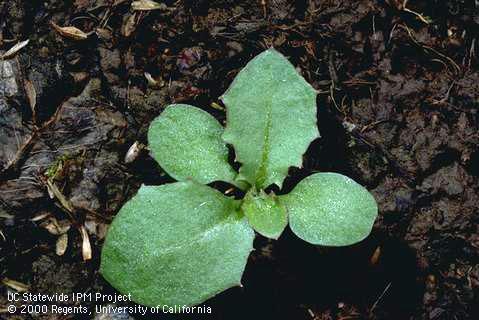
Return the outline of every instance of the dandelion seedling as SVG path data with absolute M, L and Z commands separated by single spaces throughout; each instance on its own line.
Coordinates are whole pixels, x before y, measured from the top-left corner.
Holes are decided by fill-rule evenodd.
M 285 195 L 267 194 L 264 189 L 275 183 L 280 189 L 291 166 L 301 167 L 303 155 L 311 142 L 319 136 L 316 120 L 316 92 L 300 75 L 284 56 L 271 48 L 257 56 L 239 73 L 230 87 L 221 98 L 227 109 L 226 129 L 207 112 L 195 107 L 181 104 L 170 105 L 151 124 L 148 134 L 148 142 L 153 156 L 163 169 L 178 182 L 159 186 L 142 186 L 134 197 L 123 206 L 110 227 L 102 252 L 101 273 L 120 292 L 129 293 L 135 302 L 149 306 L 166 305 L 196 305 L 231 287 L 239 285 L 256 232 L 266 237 L 277 239 L 288 224 L 295 235 L 309 243 L 326 246 L 346 246 L 362 240 L 369 234 L 377 214 L 377 203 L 368 191 L 348 177 L 335 173 L 315 173 L 298 183 L 290 193 Z M 227 196 L 207 185 L 215 181 L 225 181 L 245 191 L 245 198 L 238 200 Z M 242 165 L 238 173 L 229 165 L 227 144 L 233 146 L 237 161 Z

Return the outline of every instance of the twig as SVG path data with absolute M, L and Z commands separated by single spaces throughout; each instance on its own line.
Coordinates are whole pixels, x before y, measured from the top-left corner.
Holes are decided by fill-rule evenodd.
M 405 7 L 404 6 L 403 11 L 410 13 L 414 15 L 422 22 L 426 24 L 430 24 L 430 21 L 423 16 L 423 15 L 419 13 L 409 9 Z
M 447 91 L 445 95 L 442 99 L 438 100 L 436 100 L 431 104 L 435 105 L 438 104 L 442 104 L 446 103 L 449 98 L 451 91 L 455 84 L 455 80 L 453 80 Z
M 371 129 L 379 124 L 385 123 L 391 121 L 388 119 L 382 119 L 384 120 L 379 120 L 371 123 L 363 127 L 360 131 L 362 133 L 363 133 Z
M 330 87 L 330 96 L 335 107 L 338 111 L 344 114 L 344 113 L 339 107 L 335 100 L 334 93 L 335 85 L 334 87 L 334 83 L 332 80 Z
M 389 282 L 389 283 L 378 298 L 373 305 L 370 311 L 371 314 L 377 306 L 380 301 L 384 296 L 391 286 L 392 284 L 392 282 Z
M 398 26 L 406 30 L 412 41 L 418 46 L 424 49 L 428 50 L 451 63 L 452 66 L 454 67 L 456 72 L 459 73 L 461 72 L 461 69 L 453 59 L 443 54 L 431 47 L 417 41 L 414 36 L 413 33 L 407 26 L 403 25 Z
M 261 4 L 263 9 L 263 15 L 265 19 L 267 16 L 267 1 L 265 0 L 261 0 Z
M 469 69 L 470 69 L 472 64 L 472 60 L 475 56 L 475 51 L 476 39 L 475 37 L 472 41 L 471 47 L 469 51 L 468 68 Z

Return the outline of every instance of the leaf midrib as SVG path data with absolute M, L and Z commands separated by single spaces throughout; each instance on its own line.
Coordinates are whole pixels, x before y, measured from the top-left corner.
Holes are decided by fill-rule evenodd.
M 270 137 L 272 125 L 272 110 L 273 98 L 274 94 L 269 95 L 269 100 L 266 106 L 266 125 L 264 129 L 264 133 L 263 135 L 264 139 L 261 158 L 261 162 L 255 177 L 255 182 L 258 187 L 264 187 L 263 185 L 267 180 L 267 170 L 270 153 L 271 146 Z M 270 78 L 273 77 L 271 68 L 270 70 Z
M 272 114 L 271 107 L 269 107 L 267 112 L 267 116 L 266 125 L 264 131 L 264 138 L 263 147 L 260 166 L 256 176 L 256 180 L 258 187 L 263 187 L 263 185 L 267 179 L 267 173 L 270 148 L 270 134 L 272 122 Z

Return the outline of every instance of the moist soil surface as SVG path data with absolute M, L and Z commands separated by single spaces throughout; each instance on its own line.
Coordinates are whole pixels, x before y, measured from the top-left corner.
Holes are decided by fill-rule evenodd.
M 20 41 L 31 40 L 24 48 L 0 61 L 0 319 L 259 319 L 479 319 L 479 114 L 479 2 L 472 0 L 387 1 L 287 0 L 259 1 L 202 0 L 163 1 L 160 10 L 133 12 L 128 0 L 0 1 L 0 47 L 4 52 Z M 290 60 L 318 92 L 318 125 L 322 136 L 308 148 L 302 169 L 292 168 L 281 193 L 290 191 L 300 179 L 320 170 L 344 173 L 370 189 L 379 203 L 380 213 L 370 237 L 356 245 L 343 248 L 325 248 L 306 244 L 287 229 L 277 242 L 257 237 L 240 287 L 229 289 L 204 304 L 212 308 L 212 314 L 179 315 L 75 314 L 7 314 L 7 293 L 21 291 L 46 294 L 83 292 L 112 294 L 116 291 L 99 275 L 100 254 L 106 230 L 113 217 L 142 184 L 153 185 L 172 182 L 145 150 L 148 124 L 170 103 L 187 103 L 203 108 L 223 123 L 226 115 L 219 99 L 240 69 L 255 55 L 273 46 Z M 86 33 L 82 40 L 63 34 L 58 27 L 74 26 Z M 80 304 L 91 309 L 109 302 L 84 301 Z M 125 159 L 125 155 L 136 141 L 139 148 Z M 219 189 L 226 190 L 228 186 L 216 184 Z M 71 301 L 63 306 L 79 305 Z

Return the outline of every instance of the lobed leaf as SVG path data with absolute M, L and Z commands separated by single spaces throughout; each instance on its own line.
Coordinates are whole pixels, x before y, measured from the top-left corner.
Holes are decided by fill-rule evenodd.
M 235 149 L 237 160 L 243 164 L 240 170 L 240 177 L 259 189 L 264 188 L 274 183 L 280 187 L 288 172 L 290 166 L 302 166 L 302 155 L 312 141 L 319 136 L 316 121 L 316 92 L 301 76 L 287 59 L 273 48 L 262 53 L 249 62 L 239 73 L 230 87 L 221 98 L 227 107 L 227 124 L 223 137 L 226 142 L 233 145 Z
M 327 246 L 344 246 L 353 244 L 362 240 L 370 233 L 378 211 L 375 199 L 366 189 L 351 179 L 343 175 L 335 173 L 317 173 L 306 178 L 299 183 L 291 193 L 280 197 L 280 202 L 284 204 L 288 211 L 290 226 L 292 230 L 297 236 L 306 241 L 315 244 Z
M 233 182 L 237 174 L 228 163 L 228 149 L 221 137 L 223 128 L 214 117 L 199 108 L 182 104 L 176 104 L 168 106 L 151 124 L 148 133 L 149 146 L 155 159 L 165 171 L 176 180 L 181 181 L 192 179 L 203 184 L 219 181 Z
M 110 227 L 102 252 L 101 271 L 106 280 L 122 293 L 130 293 L 135 302 L 148 306 L 167 305 L 196 305 L 232 286 L 239 285 L 252 245 L 254 235 L 245 218 L 238 215 L 238 202 L 209 187 L 190 182 L 179 182 L 160 186 L 142 186 L 137 195 L 122 208 Z
M 248 219 L 249 224 L 260 234 L 266 237 L 274 239 L 278 239 L 287 224 L 287 215 L 285 207 L 278 201 L 277 197 L 273 194 L 268 195 L 262 191 L 258 194 L 251 191 L 245 197 L 241 208 Z

